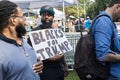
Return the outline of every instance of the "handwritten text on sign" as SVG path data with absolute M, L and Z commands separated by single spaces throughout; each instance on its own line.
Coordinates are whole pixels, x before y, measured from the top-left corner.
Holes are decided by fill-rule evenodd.
M 41 56 L 42 60 L 49 58 L 53 56 L 57 53 L 64 53 L 72 50 L 72 48 L 70 44 L 64 34 L 62 30 L 60 29 L 45 29 L 43 30 L 33 31 L 29 33 L 30 39 L 32 43 L 33 48 L 34 48 L 37 55 L 37 56 Z

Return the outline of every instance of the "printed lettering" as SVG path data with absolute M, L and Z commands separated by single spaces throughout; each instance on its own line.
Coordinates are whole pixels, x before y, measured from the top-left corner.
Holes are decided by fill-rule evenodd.
M 51 45 L 50 41 L 47 41 L 49 47 L 50 45 L 51 47 Z
M 58 36 L 63 37 L 64 34 L 63 34 L 62 30 L 59 29 L 58 32 L 61 34 Z
M 40 43 L 41 41 L 38 34 L 36 33 L 32 33 L 32 35 L 35 45 Z
M 40 38 L 43 43 L 45 40 L 43 37 L 42 32 L 39 32 Z
M 62 53 L 65 49 L 66 52 L 67 50 L 63 43 L 59 44 L 58 45 L 60 49 Z
M 55 46 L 53 46 L 51 47 L 55 55 L 58 51 L 57 50 L 57 47 Z
M 55 38 L 55 37 L 53 33 L 55 31 L 51 30 L 51 34 L 53 37 L 54 40 Z
M 70 50 L 68 44 L 67 40 L 66 42 L 65 40 L 64 43 L 67 49 Z
M 41 54 L 42 58 L 45 59 L 45 57 L 43 53 L 44 51 L 44 49 L 41 49 L 36 51 L 37 54 Z
M 55 45 L 56 41 L 55 43 L 55 40 L 52 40 L 52 45 Z
M 50 32 L 51 31 L 47 30 L 45 32 L 47 40 L 53 39 L 53 37 Z
M 57 38 L 59 38 L 59 35 L 57 30 L 54 30 L 56 37 Z
M 53 55 L 50 50 L 50 48 L 46 47 L 45 49 L 49 57 L 52 57 Z

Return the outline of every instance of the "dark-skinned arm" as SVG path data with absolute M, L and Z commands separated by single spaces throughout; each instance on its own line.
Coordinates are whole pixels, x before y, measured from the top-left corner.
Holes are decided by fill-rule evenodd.
M 105 56 L 107 57 L 99 61 L 111 62 L 120 62 L 120 54 L 117 54 L 109 53 L 108 56 Z

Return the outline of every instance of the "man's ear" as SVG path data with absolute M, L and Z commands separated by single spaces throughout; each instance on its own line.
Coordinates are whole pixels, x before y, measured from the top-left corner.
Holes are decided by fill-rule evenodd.
M 117 5 L 115 3 L 112 8 L 112 11 L 115 12 L 117 11 Z
M 17 21 L 17 19 L 13 17 L 9 19 L 9 24 L 14 25 L 16 25 Z
M 119 9 L 120 8 L 120 4 L 116 4 L 116 8 Z

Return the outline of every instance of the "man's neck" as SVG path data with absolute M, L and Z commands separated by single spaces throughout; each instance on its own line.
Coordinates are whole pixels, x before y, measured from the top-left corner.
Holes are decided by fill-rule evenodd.
M 114 18 L 114 12 L 113 8 L 109 8 L 109 6 L 105 11 L 112 17 L 110 18 Z
M 22 45 L 22 42 L 20 38 L 18 38 L 15 31 L 12 31 L 8 29 L 4 29 L 2 33 L 4 36 L 10 39 L 15 40 L 17 44 Z

